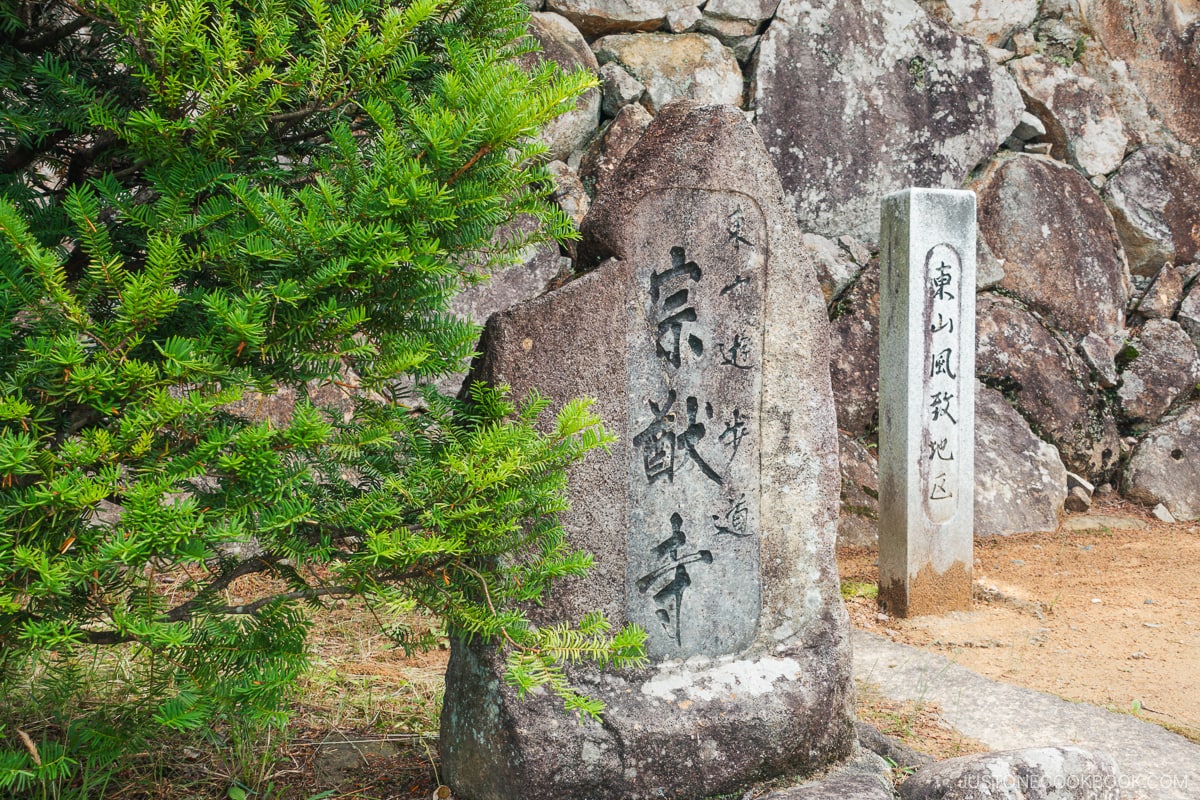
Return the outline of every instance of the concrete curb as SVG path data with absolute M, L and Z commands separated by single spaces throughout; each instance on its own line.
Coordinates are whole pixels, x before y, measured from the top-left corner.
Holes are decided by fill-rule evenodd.
M 1087 704 L 1070 702 L 1057 697 L 984 678 L 938 654 L 907 646 L 861 630 L 852 631 L 854 677 L 877 687 L 884 696 L 896 700 L 935 702 L 941 707 L 943 718 L 957 730 L 995 750 L 1074 744 L 1104 752 L 1113 757 L 1122 772 L 1122 797 L 1126 800 L 1200 800 L 1200 747 L 1156 725 Z

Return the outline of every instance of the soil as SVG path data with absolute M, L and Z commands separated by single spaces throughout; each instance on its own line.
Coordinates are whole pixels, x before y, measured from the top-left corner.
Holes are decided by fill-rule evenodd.
M 961 665 L 995 679 L 1132 714 L 1200 741 L 1200 523 L 1164 524 L 1138 506 L 1113 500 L 1084 514 L 1067 517 L 1056 532 L 976 540 L 973 611 L 899 619 L 881 613 L 873 597 L 848 596 L 847 605 L 854 625 L 906 643 L 941 652 Z M 874 548 L 845 548 L 838 553 L 844 594 L 867 594 L 878 578 Z
M 1137 715 L 1200 742 L 1200 523 L 1163 525 L 1138 506 L 1112 501 L 1070 518 L 1054 533 L 986 539 L 976 542 L 972 611 L 899 620 L 881 613 L 873 595 L 877 579 L 875 549 L 840 549 L 838 556 L 847 607 L 856 626 L 943 654 L 988 677 Z M 279 741 L 266 744 L 278 760 L 263 760 L 257 781 L 213 754 L 183 751 L 149 777 L 133 773 L 111 796 L 124 799 L 228 798 L 231 786 L 248 784 L 267 795 L 296 800 L 328 793 L 347 800 L 390 800 L 434 797 L 440 785 L 437 718 L 447 654 L 446 643 L 429 652 L 407 655 L 379 630 L 379 621 L 365 607 L 337 602 L 332 613 L 315 617 L 314 671 L 304 680 L 292 724 Z M 935 703 L 896 703 L 863 684 L 858 689 L 858 716 L 915 750 L 942 759 L 986 749 L 942 721 Z M 911 770 L 896 769 L 897 782 Z M 252 596 L 254 585 L 237 586 Z M 414 620 L 417 630 L 433 622 Z

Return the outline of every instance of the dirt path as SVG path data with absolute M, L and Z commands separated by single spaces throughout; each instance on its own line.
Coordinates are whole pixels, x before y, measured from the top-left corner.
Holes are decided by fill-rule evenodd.
M 883 617 L 869 597 L 849 597 L 846 602 L 855 625 L 903 642 L 935 650 L 984 676 L 1137 715 L 1200 741 L 1200 523 L 1163 525 L 1135 506 L 1116 503 L 1090 511 L 1086 530 L 1070 530 L 1068 526 L 1082 524 L 1081 515 L 1067 519 L 1057 532 L 977 541 L 975 571 L 976 599 L 973 611 L 905 620 Z M 877 576 L 874 549 L 846 549 L 838 552 L 844 587 L 854 590 L 853 581 L 873 585 Z M 1122 525 L 1141 525 L 1141 530 L 1118 529 Z

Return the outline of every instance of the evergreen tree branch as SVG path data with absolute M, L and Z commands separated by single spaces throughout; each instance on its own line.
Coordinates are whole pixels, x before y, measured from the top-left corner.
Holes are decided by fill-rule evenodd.
M 54 148 L 67 138 L 69 134 L 64 130 L 42 132 L 43 139 L 39 147 L 34 147 L 18 144 L 13 146 L 9 151 L 0 161 L 0 173 L 17 173 L 27 168 L 40 157 L 44 156 L 47 151 Z
M 35 38 L 19 37 L 10 40 L 9 44 L 16 49 L 25 53 L 32 54 L 53 46 L 77 33 L 91 24 L 93 20 L 83 16 L 78 16 L 73 20 L 57 27 L 44 32 L 32 31 L 37 34 Z
M 114 20 L 102 17 L 95 13 L 88 10 L 75 0 L 62 0 L 60 1 L 70 8 L 82 18 L 86 20 L 88 24 L 97 24 L 109 27 L 115 27 Z
M 492 151 L 491 145 L 484 145 L 463 165 L 445 181 L 447 186 L 451 186 L 483 157 Z
M 62 190 L 79 185 L 89 176 L 89 171 L 94 165 L 98 157 L 104 152 L 111 149 L 118 141 L 118 137 L 114 134 L 105 132 L 97 135 L 93 144 L 89 147 L 78 149 L 71 155 L 65 174 L 65 181 Z
M 313 600 L 328 596 L 347 597 L 355 596 L 359 592 L 352 586 L 333 586 L 331 587 L 316 587 L 309 589 L 275 594 L 250 603 L 234 606 L 228 606 L 212 609 L 212 613 L 236 615 L 254 615 L 260 612 L 263 608 L 279 602 L 290 600 Z
M 267 123 L 281 127 L 300 122 L 315 115 L 334 112 L 344 105 L 348 98 L 342 98 L 338 103 L 323 106 L 318 102 L 314 102 L 305 107 L 291 111 L 273 114 L 267 118 Z
M 86 630 L 83 634 L 84 641 L 89 644 L 93 645 L 108 646 L 113 646 L 137 641 L 138 637 L 132 634 L 120 633 L 109 630 Z
M 572 691 L 560 665 L 579 659 L 618 664 L 640 645 L 626 633 L 610 638 L 594 620 L 580 623 L 581 638 L 533 627 L 526 611 L 556 580 L 585 573 L 590 559 L 569 549 L 560 525 L 567 468 L 609 439 L 584 404 L 568 404 L 550 424 L 538 423 L 548 401 L 512 402 L 504 389 L 475 389 L 469 402 L 426 395 L 429 412 L 415 413 L 403 388 L 459 369 L 475 348 L 479 332 L 447 311 L 454 291 L 519 258 L 528 245 L 569 236 L 565 215 L 550 200 L 529 139 L 595 79 L 515 66 L 514 56 L 529 51 L 526 7 L 517 0 L 356 0 L 146 3 L 141 0 L 15 0 L 0 11 L 0 407 L 0 694 L 54 698 L 33 711 L 73 737 L 53 743 L 84 767 L 102 758 L 88 744 L 105 737 L 134 752 L 153 731 L 197 729 L 235 717 L 275 723 L 286 713 L 288 688 L 305 666 L 306 603 L 346 595 L 421 606 L 441 617 L 452 635 L 481 636 L 517 653 L 522 686 L 549 685 L 571 708 L 600 709 Z M 76 668 L 93 645 L 128 643 L 107 696 L 129 695 L 116 709 L 79 710 L 78 698 L 90 695 Z M 344 384 L 348 397 L 319 408 L 309 401 L 312 382 Z M 251 539 L 265 552 L 251 558 L 211 558 Z M 520 215 L 536 230 L 515 236 L 497 232 Z M 119 505 L 119 522 L 96 523 L 104 502 Z M 245 586 L 256 592 L 237 604 L 222 593 Z M 234 581 L 270 572 L 270 587 Z M 0 726 L 24 712 L 0 708 Z M 257 393 L 272 409 L 245 408 Z
M 278 563 L 278 558 L 268 555 L 262 555 L 239 562 L 231 568 L 224 570 L 202 588 L 189 600 L 173 608 L 158 619 L 163 622 L 177 622 L 187 620 L 196 612 L 211 607 L 211 598 L 229 587 L 238 578 L 275 569 Z

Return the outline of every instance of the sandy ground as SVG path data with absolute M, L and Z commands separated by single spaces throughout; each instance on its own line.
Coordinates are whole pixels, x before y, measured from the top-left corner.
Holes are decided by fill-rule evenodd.
M 1200 523 L 1168 525 L 1158 522 L 1137 506 L 1116 502 L 1066 519 L 1057 532 L 977 540 L 975 554 L 975 601 L 973 611 L 901 620 L 881 615 L 871 597 L 851 597 L 846 600 L 854 624 L 902 642 L 935 650 L 985 676 L 1139 716 L 1200 742 Z M 873 584 L 877 578 L 875 549 L 842 549 L 838 558 L 845 590 L 866 589 L 847 582 Z
M 1058 532 L 983 540 L 976 547 L 974 610 L 942 616 L 899 620 L 880 615 L 873 598 L 847 596 L 847 607 L 856 626 L 941 653 L 984 676 L 1137 715 L 1200 742 L 1200 523 L 1164 525 L 1133 504 L 1112 503 L 1066 519 Z M 305 798 L 323 789 L 347 798 L 429 797 L 439 782 L 437 715 L 446 656 L 446 647 L 408 657 L 378 631 L 378 622 L 361 608 L 335 603 L 335 613 L 317 618 L 315 668 L 307 678 L 293 724 L 270 776 L 281 797 Z M 863 684 L 858 691 L 858 716 L 919 751 L 944 758 L 987 749 L 947 725 L 934 702 L 892 702 Z M 838 555 L 845 594 L 869 591 L 877 580 L 874 549 L 844 549 Z

